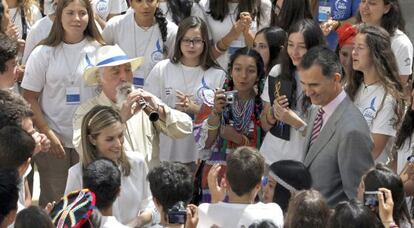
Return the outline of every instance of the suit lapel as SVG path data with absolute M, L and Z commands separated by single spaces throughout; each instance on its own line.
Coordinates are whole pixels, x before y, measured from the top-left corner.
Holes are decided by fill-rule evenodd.
M 310 134 L 308 135 L 306 144 L 308 148 L 308 150 L 305 158 L 304 163 L 308 167 L 316 157 L 322 150 L 330 141 L 334 134 L 336 130 L 336 125 L 337 121 L 341 119 L 343 113 L 348 105 L 350 101 L 348 97 L 346 97 L 338 106 L 328 120 L 325 125 L 322 129 L 318 137 L 314 143 L 310 146 L 309 147 L 310 138 Z M 312 129 L 309 130 L 312 131 Z

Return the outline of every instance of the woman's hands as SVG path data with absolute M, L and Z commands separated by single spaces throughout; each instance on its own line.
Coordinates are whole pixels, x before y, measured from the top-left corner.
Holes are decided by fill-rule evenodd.
M 379 214 L 381 221 L 384 225 L 387 228 L 392 224 L 394 223 L 393 214 L 393 210 L 394 204 L 391 191 L 385 188 L 379 188 L 378 191 L 379 189 L 378 195 L 377 193 L 379 204 Z M 385 195 L 385 200 L 384 198 Z
M 214 101 L 213 112 L 215 112 L 217 114 L 222 113 L 226 104 L 226 96 L 224 92 L 224 89 L 216 89 L 216 92 L 214 97 Z
M 199 112 L 200 108 L 200 106 L 198 105 L 191 99 L 192 95 L 187 95 L 182 92 L 178 90 L 176 90 L 177 103 L 176 104 L 176 109 L 183 112 L 195 114 Z
M 273 109 L 274 117 L 278 120 L 282 122 L 286 123 L 293 127 L 297 129 L 301 127 L 306 124 L 294 111 L 289 108 L 289 102 L 286 96 L 284 95 L 275 98 L 273 105 Z

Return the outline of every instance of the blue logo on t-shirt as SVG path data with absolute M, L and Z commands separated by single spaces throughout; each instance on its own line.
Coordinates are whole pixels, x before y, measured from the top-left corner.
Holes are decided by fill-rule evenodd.
M 362 113 L 369 126 L 370 126 L 372 122 L 376 115 L 377 110 L 375 109 L 375 105 L 376 97 L 374 97 L 371 101 L 370 106 L 364 109 Z
M 159 61 L 163 60 L 163 51 L 161 46 L 160 41 L 161 40 L 157 39 L 156 45 L 156 49 L 153 53 L 152 51 L 151 58 L 152 62 L 155 63 L 159 62 Z

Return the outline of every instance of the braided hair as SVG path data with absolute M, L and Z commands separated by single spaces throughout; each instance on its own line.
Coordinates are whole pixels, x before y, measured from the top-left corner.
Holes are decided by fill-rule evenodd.
M 166 55 L 167 55 L 168 51 L 168 48 L 165 43 L 166 43 L 168 33 L 167 29 L 167 25 L 168 23 L 166 18 L 162 11 L 159 7 L 157 7 L 154 16 L 155 17 L 157 24 L 158 22 L 159 29 L 161 33 L 163 44 L 163 54 Z

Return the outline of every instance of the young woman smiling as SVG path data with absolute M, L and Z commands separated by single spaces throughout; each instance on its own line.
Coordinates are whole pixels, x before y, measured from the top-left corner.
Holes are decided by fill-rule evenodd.
M 133 224 L 135 228 L 148 223 L 152 220 L 152 210 L 154 207 L 148 182 L 146 180 L 148 169 L 142 156 L 135 152 L 131 151 L 126 152 L 123 145 L 124 137 L 123 133 L 125 127 L 122 121 L 120 114 L 111 107 L 105 106 L 96 106 L 85 115 L 82 121 L 81 136 L 83 151 L 80 162 L 69 169 L 69 173 L 65 191 L 65 195 L 76 190 L 82 189 L 83 185 L 82 177 L 83 169 L 91 163 L 101 157 L 109 159 L 115 162 L 122 172 L 121 181 L 121 186 L 118 198 L 114 202 L 112 208 L 112 212 L 116 219 L 123 224 Z
M 175 108 L 186 113 L 191 116 L 197 114 L 202 104 L 209 101 L 203 98 L 204 91 L 220 88 L 224 82 L 226 74 L 212 58 L 211 47 L 208 42 L 209 39 L 207 27 L 203 20 L 198 17 L 188 17 L 181 22 L 178 30 L 174 55 L 171 59 L 164 60 L 158 63 L 151 72 L 144 87 L 148 91 L 154 94 L 170 107 Z M 194 172 L 195 167 L 194 163 L 198 158 L 198 154 L 195 145 L 194 136 L 189 136 L 183 139 L 174 140 L 161 134 L 160 157 L 160 161 L 176 161 L 188 164 Z

